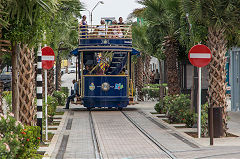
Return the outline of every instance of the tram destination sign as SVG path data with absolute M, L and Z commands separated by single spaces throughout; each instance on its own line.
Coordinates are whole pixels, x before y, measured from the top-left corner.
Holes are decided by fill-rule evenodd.
M 188 56 L 189 60 L 191 63 L 193 65 L 197 67 L 203 67 L 209 64 L 211 60 L 212 56 L 210 49 L 206 46 L 201 44 L 200 44 L 193 46 L 190 50 Z
M 54 64 L 55 59 L 55 55 L 53 49 L 51 47 L 45 46 L 47 47 L 43 47 L 42 50 L 42 68 L 47 70 L 52 68 Z

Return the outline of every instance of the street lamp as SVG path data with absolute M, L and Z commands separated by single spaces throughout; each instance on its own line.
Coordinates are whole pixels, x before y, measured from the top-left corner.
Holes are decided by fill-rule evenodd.
M 95 8 L 101 3 L 101 4 L 105 4 L 104 3 L 103 1 L 99 1 L 93 8 L 90 14 L 91 18 L 91 27 L 92 25 L 92 13 Z

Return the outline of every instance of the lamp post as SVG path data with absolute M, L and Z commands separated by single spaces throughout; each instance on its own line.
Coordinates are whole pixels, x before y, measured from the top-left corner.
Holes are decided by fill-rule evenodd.
M 100 3 L 103 4 L 105 3 L 103 1 L 99 1 L 93 8 L 90 14 L 91 20 L 91 27 L 92 25 L 92 15 L 93 11 Z

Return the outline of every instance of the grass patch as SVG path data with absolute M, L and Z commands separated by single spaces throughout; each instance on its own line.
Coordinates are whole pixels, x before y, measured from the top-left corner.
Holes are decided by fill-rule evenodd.
M 48 123 L 48 125 L 53 126 L 59 126 L 60 122 L 59 121 L 56 121 Z
M 48 128 L 48 130 L 57 130 L 57 128 Z
M 152 114 L 160 114 L 157 112 L 149 112 Z
M 55 115 L 63 115 L 65 113 L 63 112 L 55 112 Z
M 43 141 L 44 141 L 47 142 L 45 141 L 50 142 L 51 141 L 54 135 L 53 133 L 49 132 L 48 135 L 48 140 L 46 140 L 46 134 L 43 134 Z

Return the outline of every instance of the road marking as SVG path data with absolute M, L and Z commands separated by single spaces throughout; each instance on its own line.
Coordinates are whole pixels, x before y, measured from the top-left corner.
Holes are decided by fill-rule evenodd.
M 190 53 L 190 58 L 211 58 L 211 54 L 209 53 Z
M 50 61 L 54 61 L 54 56 L 42 56 L 42 61 L 47 61 L 45 60 Z

